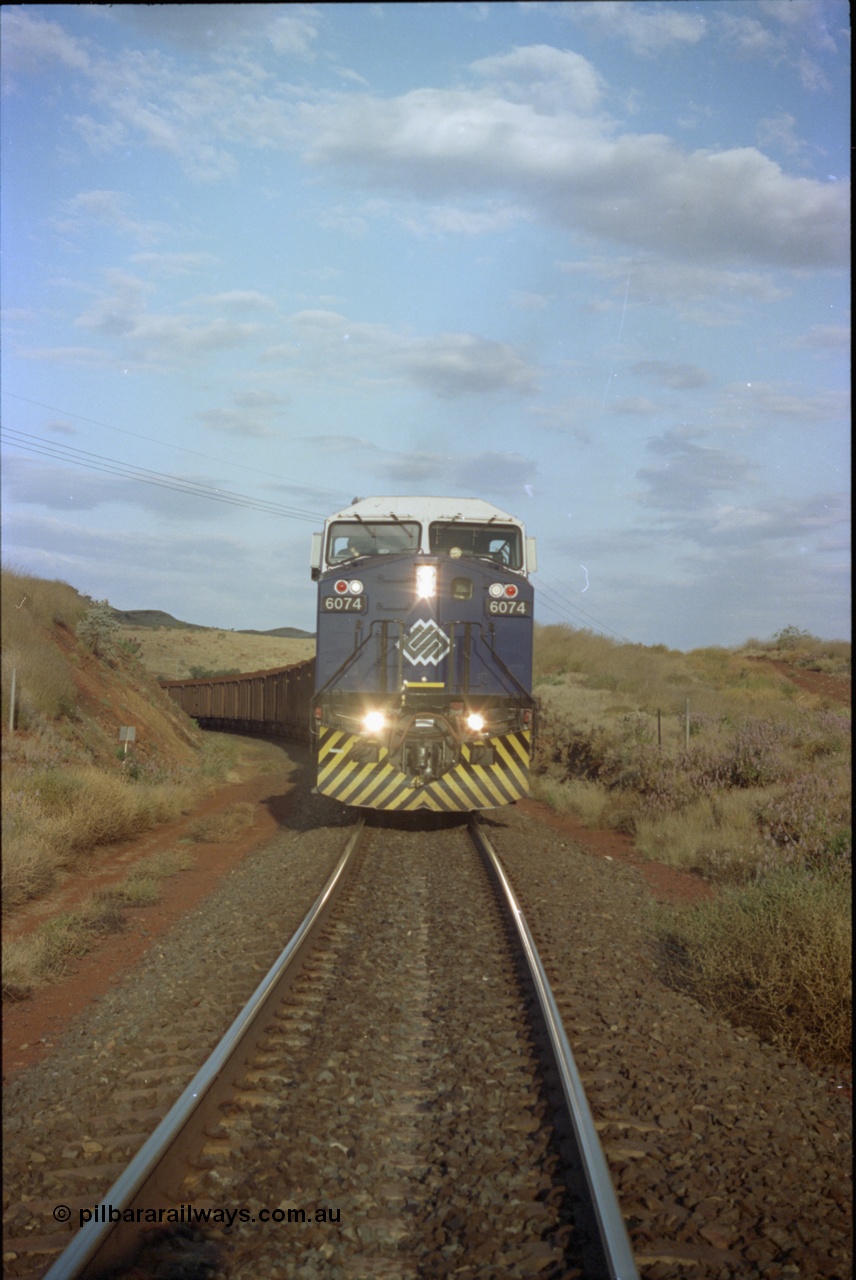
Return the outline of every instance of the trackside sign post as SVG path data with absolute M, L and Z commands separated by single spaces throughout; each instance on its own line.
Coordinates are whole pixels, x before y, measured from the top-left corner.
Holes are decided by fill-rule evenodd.
M 136 738 L 136 730 L 135 726 L 121 726 L 119 730 L 119 741 L 124 743 L 124 753 L 123 766 L 127 757 L 129 743 L 135 742 Z

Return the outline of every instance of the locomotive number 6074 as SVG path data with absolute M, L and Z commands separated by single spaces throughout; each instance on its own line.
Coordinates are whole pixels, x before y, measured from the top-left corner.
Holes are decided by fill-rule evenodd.
M 328 519 L 322 532 L 313 535 L 312 574 L 319 587 L 315 679 L 310 722 L 317 751 L 317 790 L 352 805 L 379 809 L 463 811 L 502 806 L 528 794 L 533 707 L 531 691 L 533 590 L 528 577 L 535 569 L 535 545 L 518 519 L 482 500 L 433 497 L 377 497 L 357 500 Z
M 490 599 L 487 603 L 487 612 L 491 615 L 526 617 L 530 616 L 529 602 L 525 600 L 510 600 L 500 599 L 496 600 Z

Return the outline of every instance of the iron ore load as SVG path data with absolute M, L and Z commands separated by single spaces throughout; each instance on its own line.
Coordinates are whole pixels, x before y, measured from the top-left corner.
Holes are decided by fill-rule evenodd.
M 312 575 L 318 584 L 317 642 L 310 726 L 317 745 L 317 790 L 352 806 L 391 810 L 471 811 L 507 805 L 528 794 L 533 705 L 531 690 L 533 615 L 533 590 L 528 577 L 535 569 L 535 546 L 519 520 L 482 500 L 429 497 L 374 497 L 356 501 L 328 519 L 312 542 Z

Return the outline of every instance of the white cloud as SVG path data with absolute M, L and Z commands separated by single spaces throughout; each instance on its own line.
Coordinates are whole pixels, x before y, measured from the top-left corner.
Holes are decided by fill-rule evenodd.
M 795 346 L 819 351 L 840 352 L 847 352 L 851 350 L 852 337 L 850 325 L 814 325 L 795 342 Z
M 409 231 L 419 235 L 444 233 L 478 236 L 508 230 L 520 222 L 532 220 L 532 212 L 526 208 L 497 199 L 487 199 L 477 208 L 466 208 L 462 204 L 418 205 L 411 203 L 404 207 L 389 205 L 385 211 Z M 383 212 L 377 206 L 381 202 L 375 202 L 374 213 Z M 364 221 L 363 230 L 368 227 Z
M 206 427 L 212 430 L 241 438 L 269 438 L 276 433 L 259 413 L 253 413 L 244 409 L 217 408 L 197 412 L 192 416 Z
M 724 411 L 733 413 L 735 409 L 742 417 L 762 416 L 778 420 L 785 419 L 807 425 L 835 421 L 850 422 L 850 392 L 828 389 L 805 394 L 790 387 L 758 382 L 737 382 L 723 388 L 719 399 Z
M 160 483 L 153 472 L 150 480 L 136 480 L 117 474 L 108 474 L 76 466 L 9 454 L 4 460 L 3 481 L 10 500 L 23 506 L 36 506 L 69 513 L 95 510 L 106 505 L 118 505 L 124 508 L 134 508 L 181 521 L 194 520 L 222 520 L 234 509 L 230 505 L 192 494 L 180 486 L 216 486 L 212 478 L 198 475 L 165 475 Z
M 609 404 L 609 412 L 615 414 L 628 414 L 634 416 L 653 416 L 659 412 L 659 406 L 647 398 L 641 396 L 617 398 Z
M 64 233 L 80 235 L 105 226 L 129 236 L 143 244 L 163 238 L 170 230 L 166 223 L 134 219 L 128 211 L 129 199 L 124 193 L 111 190 L 90 190 L 62 202 L 59 215 L 52 220 L 53 227 Z
M 419 89 L 390 100 L 359 97 L 305 109 L 309 158 L 316 166 L 337 168 L 369 187 L 399 192 L 422 200 L 491 198 L 502 192 L 551 221 L 596 237 L 653 250 L 668 258 L 706 264 L 773 264 L 796 269 L 846 265 L 849 254 L 849 187 L 792 177 L 754 147 L 684 152 L 668 137 L 656 134 L 612 136 L 593 120 L 576 115 L 539 113 L 531 104 L 506 101 L 483 92 Z
M 198 301 L 203 305 L 219 308 L 242 310 L 257 310 L 268 311 L 276 309 L 276 305 L 270 298 L 258 291 L 252 290 L 232 290 L 221 293 L 201 296 Z
M 181 276 L 218 265 L 218 259 L 213 255 L 201 252 L 142 252 L 131 255 L 129 261 L 135 266 L 145 268 L 150 274 L 168 277 Z
M 155 313 L 147 310 L 145 300 L 153 287 L 139 278 L 118 270 L 111 270 L 106 273 L 110 291 L 99 296 L 75 322 L 80 327 L 96 333 L 116 346 L 117 351 L 126 361 L 145 364 L 167 364 L 238 346 L 260 331 L 260 325 L 225 320 L 219 317 L 208 319 L 197 312 Z
M 761 145 L 769 147 L 777 147 L 785 154 L 798 162 L 808 162 L 809 145 L 797 136 L 795 116 L 783 111 L 772 116 L 761 119 L 758 126 L 758 140 Z
M 699 389 L 709 384 L 711 380 L 710 374 L 700 367 L 683 363 L 658 360 L 647 360 L 631 365 L 631 372 L 650 377 L 668 389 L 691 390 Z
M 310 56 L 312 43 L 317 35 L 317 24 L 310 19 L 316 11 L 310 6 L 294 5 L 292 13 L 279 13 L 272 23 L 267 37 L 276 53 L 281 56 L 294 54 L 305 57 Z M 262 4 L 259 9 L 265 10 L 270 7 Z
M 77 125 L 93 147 L 126 146 L 130 138 L 171 155 L 194 180 L 208 183 L 238 174 L 234 149 L 301 149 L 316 170 L 336 170 L 350 183 L 429 205 L 428 212 L 395 211 L 416 226 L 475 234 L 534 216 L 591 237 L 654 251 L 667 258 L 699 265 L 775 265 L 801 269 L 846 265 L 849 260 L 849 185 L 792 177 L 755 147 L 686 152 L 665 135 L 618 133 L 614 125 L 595 114 L 604 95 L 603 82 L 588 60 L 573 52 L 538 43 L 474 61 L 469 73 L 485 86 L 474 89 L 418 88 L 391 98 L 298 89 L 250 57 L 224 45 L 217 68 L 189 75 L 160 51 L 139 49 L 109 58 L 90 55 L 56 26 L 15 12 L 19 42 L 47 57 L 70 59 L 81 73 L 98 116 L 79 115 Z M 574 19 L 603 26 L 648 52 L 702 39 L 707 19 L 678 9 L 604 1 L 592 6 L 572 5 Z M 316 20 L 312 10 L 276 14 L 272 26 L 306 51 Z M 225 17 L 206 13 L 175 15 L 187 6 L 166 6 L 192 40 Z M 368 217 L 385 212 L 364 207 L 327 213 L 352 234 L 363 234 Z M 126 21 L 150 22 L 150 17 L 126 15 Z
M 186 52 L 221 58 L 238 50 L 243 53 L 261 45 L 269 45 L 279 57 L 308 56 L 317 33 L 316 11 L 309 5 L 257 4 L 181 4 L 163 5 L 126 4 L 113 6 L 113 16 L 145 38 L 154 39 Z
M 398 486 L 418 491 L 428 486 L 431 491 L 462 495 L 509 494 L 522 495 L 527 485 L 531 488 L 536 483 L 537 467 L 533 460 L 522 455 L 489 451 L 473 454 L 416 451 L 412 453 L 391 455 L 372 462 L 372 468 Z
M 709 506 L 711 497 L 716 491 L 737 492 L 752 479 L 756 469 L 744 457 L 724 450 L 697 443 L 700 433 L 685 429 L 676 429 L 648 441 L 648 450 L 663 461 L 659 465 L 640 468 L 637 474 L 647 487 L 642 499 L 646 507 L 659 509 L 673 518 L 678 515 L 695 519 L 699 511 Z
M 508 344 L 468 334 L 441 334 L 436 337 L 411 344 L 396 361 L 414 383 L 444 397 L 504 390 L 526 394 L 535 390 L 535 370 Z
M 838 0 L 759 0 L 759 6 L 764 13 L 782 23 L 785 28 L 790 30 L 801 44 L 806 41 L 826 52 L 835 52 L 837 48 L 833 34 L 834 27 L 843 27 L 847 18 L 847 8 Z
M 666 8 L 647 0 L 642 5 L 629 0 L 595 0 L 595 3 L 575 3 L 564 8 L 566 15 L 598 35 L 623 40 L 629 44 L 634 53 L 642 56 L 653 55 L 669 50 L 674 52 L 676 46 L 698 43 L 706 34 L 708 27 L 707 19 L 701 14 L 673 7 Z
M 500 391 L 528 394 L 535 390 L 536 369 L 517 351 L 508 344 L 467 333 L 448 333 L 420 338 L 384 325 L 354 321 L 336 312 L 309 309 L 290 317 L 289 326 L 294 340 L 269 348 L 263 359 L 288 366 L 296 376 L 334 378 L 355 376 L 415 385 L 443 398 Z
M 783 39 L 767 27 L 755 17 L 746 12 L 718 10 L 716 14 L 717 28 L 723 41 L 733 54 L 741 58 L 763 58 L 769 61 L 777 62 L 784 56 L 785 46 Z
M 11 77 L 11 87 L 14 88 L 14 76 L 18 74 L 31 74 L 50 69 L 52 64 L 58 63 L 72 70 L 85 72 L 91 68 L 91 57 L 84 43 L 67 34 L 59 24 L 45 20 L 22 7 L 4 6 L 2 14 L 2 37 L 3 51 L 2 66 L 4 81 Z
M 517 47 L 512 53 L 484 58 L 470 63 L 470 71 L 488 82 L 512 101 L 533 102 L 546 111 L 566 110 L 587 113 L 597 108 L 604 87 L 602 78 L 590 62 L 579 54 L 545 45 Z

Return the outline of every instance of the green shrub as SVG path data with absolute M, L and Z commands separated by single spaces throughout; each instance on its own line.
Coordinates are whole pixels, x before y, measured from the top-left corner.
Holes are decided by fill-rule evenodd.
M 91 604 L 77 626 L 77 634 L 79 641 L 97 657 L 108 657 L 115 652 L 119 629 L 119 624 L 109 603 L 106 599 Z

